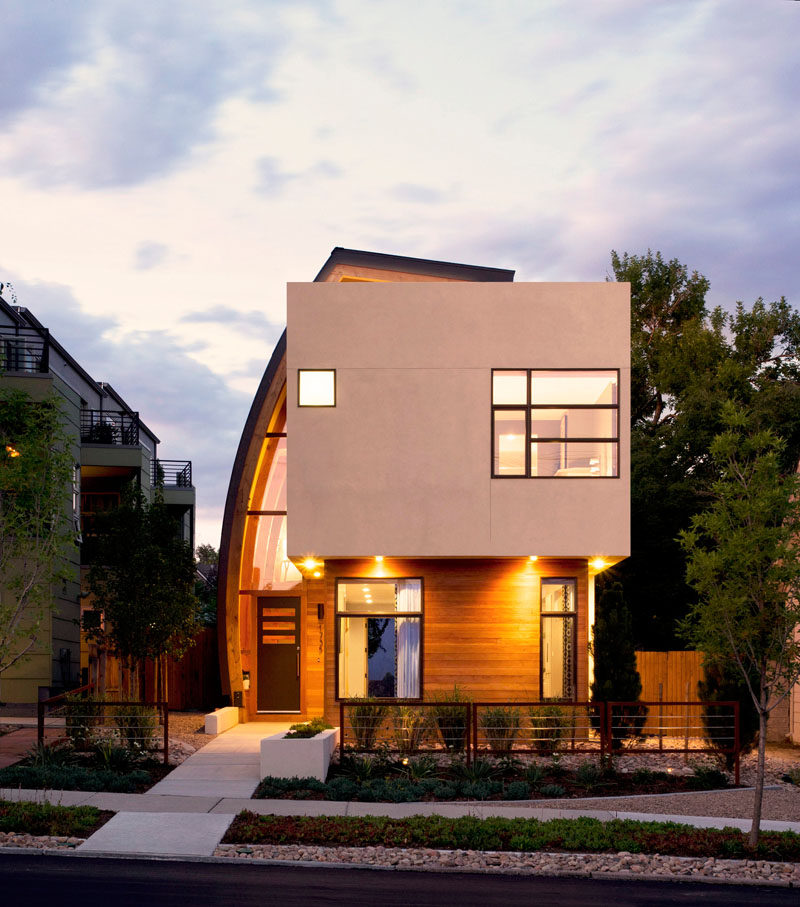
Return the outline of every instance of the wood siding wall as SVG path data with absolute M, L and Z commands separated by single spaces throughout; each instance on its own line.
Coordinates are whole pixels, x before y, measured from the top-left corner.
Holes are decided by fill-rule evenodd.
M 423 693 L 427 700 L 458 685 L 471 698 L 493 700 L 534 699 L 539 698 L 540 656 L 540 577 L 577 578 L 577 617 L 576 650 L 578 699 L 586 699 L 588 691 L 587 633 L 588 575 L 585 561 L 544 559 L 533 564 L 526 559 L 488 560 L 417 560 L 388 558 L 380 565 L 372 559 L 326 561 L 324 582 L 325 622 L 325 715 L 331 722 L 338 721 L 338 707 L 335 697 L 337 664 L 335 649 L 336 579 L 347 577 L 379 578 L 402 577 L 422 577 L 424 606 L 422 657 Z M 310 594 L 309 602 L 320 598 L 316 590 Z

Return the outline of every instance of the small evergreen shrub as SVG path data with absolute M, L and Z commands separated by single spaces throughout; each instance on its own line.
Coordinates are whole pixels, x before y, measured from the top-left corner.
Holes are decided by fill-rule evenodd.
M 543 753 L 555 753 L 558 749 L 570 723 L 569 717 L 561 706 L 555 705 L 547 705 L 547 706 L 533 707 L 529 710 L 529 717 L 533 747 Z
M 514 781 L 507 785 L 504 792 L 504 800 L 525 800 L 530 798 L 531 786 L 525 781 Z
M 354 737 L 355 749 L 362 751 L 369 751 L 375 749 L 379 731 L 387 714 L 388 706 L 380 701 L 365 698 L 352 700 L 353 704 L 349 705 L 349 718 Z
M 560 784 L 548 784 L 541 787 L 540 792 L 542 796 L 553 798 L 562 798 L 566 795 L 566 791 Z
M 464 751 L 469 723 L 469 709 L 462 707 L 470 701 L 455 684 L 452 692 L 438 696 L 436 700 L 436 706 L 431 709 L 434 721 L 446 750 L 453 753 L 460 753 Z
M 511 752 L 514 741 L 520 730 L 521 713 L 519 707 L 507 706 L 488 706 L 482 708 L 479 713 L 479 723 L 489 746 L 493 753 L 498 756 L 504 756 Z

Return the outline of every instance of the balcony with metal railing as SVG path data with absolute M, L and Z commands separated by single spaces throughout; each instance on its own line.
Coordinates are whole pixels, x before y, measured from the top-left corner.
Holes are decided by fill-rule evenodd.
M 22 372 L 32 374 L 47 373 L 49 369 L 49 335 L 46 328 L 41 330 L 14 325 L 1 325 L 0 330 L 0 371 L 13 372 Z
M 82 443 L 110 445 L 135 446 L 139 444 L 139 414 L 116 410 L 105 410 L 83 409 L 81 413 L 81 419 L 80 430 Z
M 192 461 L 166 460 L 156 459 L 153 477 L 153 486 L 176 487 L 190 488 L 192 484 Z

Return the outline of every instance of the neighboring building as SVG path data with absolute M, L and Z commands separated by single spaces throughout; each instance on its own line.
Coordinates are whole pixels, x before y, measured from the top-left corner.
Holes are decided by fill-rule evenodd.
M 218 619 L 223 688 L 250 718 L 280 714 L 320 715 L 338 723 L 338 699 L 354 697 L 428 699 L 457 685 L 476 699 L 586 701 L 592 671 L 587 647 L 593 619 L 595 574 L 629 555 L 630 286 L 618 283 L 513 283 L 513 272 L 336 248 L 314 282 L 288 286 L 287 328 L 270 360 L 245 425 L 228 491 L 221 543 Z
M 109 383 L 96 382 L 25 308 L 9 305 L 0 297 L 0 383 L 23 390 L 37 400 L 54 391 L 61 398 L 66 427 L 72 439 L 75 464 L 73 488 L 65 488 L 65 501 L 72 500 L 77 545 L 67 553 L 71 578 L 65 587 L 52 590 L 57 607 L 30 657 L 2 674 L 2 696 L 9 703 L 35 702 L 39 696 L 77 684 L 87 663 L 85 650 L 82 661 L 79 621 L 81 614 L 81 578 L 93 561 L 95 516 L 118 505 L 123 487 L 133 480 L 151 499 L 155 485 L 162 485 L 165 502 L 173 512 L 183 537 L 193 546 L 195 494 L 190 461 L 157 460 L 158 439 Z

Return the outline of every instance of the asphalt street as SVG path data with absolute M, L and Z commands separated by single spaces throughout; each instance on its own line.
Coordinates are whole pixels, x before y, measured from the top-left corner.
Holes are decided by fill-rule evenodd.
M 688 883 L 528 877 L 483 874 L 381 871 L 330 867 L 313 868 L 253 865 L 240 862 L 221 863 L 90 858 L 75 856 L 0 853 L 0 900 L 4 907 L 85 907 L 94 903 L 118 907 L 188 907 L 196 905 L 284 905 L 335 904 L 348 905 L 438 907 L 488 907 L 492 905 L 558 905 L 562 907 L 584 907 L 588 903 L 618 907 L 646 905 L 757 905 L 761 907 L 798 904 L 797 890 L 754 886 L 736 886 Z

